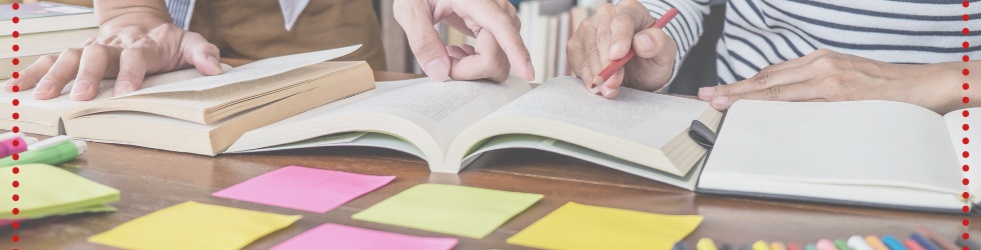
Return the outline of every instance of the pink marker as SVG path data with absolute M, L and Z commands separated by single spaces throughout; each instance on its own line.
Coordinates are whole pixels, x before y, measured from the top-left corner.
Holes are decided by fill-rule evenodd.
M 816 246 L 818 250 L 838 250 L 838 249 L 831 240 L 827 239 L 822 239 L 817 242 Z
M 28 150 L 28 145 L 34 143 L 38 141 L 36 138 L 23 136 L 23 134 L 17 133 L 5 133 L 0 135 L 0 158 L 4 158 L 10 156 L 14 154 L 18 154 L 24 152 Z

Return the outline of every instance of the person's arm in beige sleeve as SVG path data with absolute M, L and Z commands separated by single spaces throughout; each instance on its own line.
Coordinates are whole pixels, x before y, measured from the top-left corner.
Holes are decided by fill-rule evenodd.
M 94 0 L 95 11 L 100 23 L 100 31 L 98 37 L 90 39 L 79 47 L 69 49 L 57 56 L 44 56 L 23 71 L 20 78 L 8 80 L 4 85 L 7 91 L 11 91 L 15 85 L 22 91 L 34 88 L 34 99 L 50 99 L 58 96 L 67 84 L 74 81 L 70 96 L 72 100 L 90 100 L 96 96 L 100 81 L 105 78 L 115 78 L 114 96 L 138 90 L 141 86 L 146 75 L 167 72 L 185 68 L 194 67 L 202 74 L 213 75 L 222 73 L 218 48 L 196 33 L 186 31 L 174 25 L 168 11 L 164 0 Z

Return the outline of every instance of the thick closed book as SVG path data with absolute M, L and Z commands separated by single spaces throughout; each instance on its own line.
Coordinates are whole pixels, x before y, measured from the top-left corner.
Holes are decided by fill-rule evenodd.
M 93 9 L 85 7 L 65 4 L 41 1 L 34 3 L 19 3 L 19 8 L 15 11 L 10 4 L 0 5 L 0 20 L 6 25 L 0 25 L 0 34 L 8 36 L 17 30 L 20 34 L 29 34 L 56 31 L 90 28 L 97 28 L 99 24 Z M 12 24 L 13 17 L 18 17 L 18 23 Z
M 92 101 L 72 101 L 68 99 L 71 84 L 65 87 L 61 96 L 50 100 L 34 100 L 30 90 L 4 95 L 0 107 L 0 127 L 18 126 L 24 132 L 50 135 L 65 134 L 88 140 L 125 144 L 206 155 L 214 155 L 221 152 L 247 131 L 270 124 L 311 109 L 373 88 L 374 84 L 373 74 L 366 62 L 324 62 L 355 51 L 359 46 L 343 48 L 265 59 L 235 68 L 228 68 L 221 75 L 203 76 L 194 69 L 190 69 L 147 77 L 142 89 L 128 94 L 112 96 L 113 78 L 102 81 L 99 95 Z M 14 111 L 21 115 L 16 121 L 11 118 Z M 13 98 L 21 101 L 18 106 L 11 105 Z

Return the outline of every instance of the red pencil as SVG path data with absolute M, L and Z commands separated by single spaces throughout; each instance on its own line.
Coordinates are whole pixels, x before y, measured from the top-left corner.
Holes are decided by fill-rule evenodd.
M 611 61 L 609 65 L 600 72 L 598 76 L 602 78 L 602 83 L 609 79 L 612 75 L 619 71 L 631 58 L 635 56 L 635 52 L 632 48 L 622 59 L 616 60 Z M 674 8 L 671 8 L 660 18 L 650 27 L 655 28 L 662 28 L 678 14 L 678 10 Z

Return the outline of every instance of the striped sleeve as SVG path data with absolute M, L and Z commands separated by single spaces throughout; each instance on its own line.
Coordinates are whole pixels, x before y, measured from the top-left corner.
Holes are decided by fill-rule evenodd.
M 678 9 L 678 15 L 670 22 L 665 26 L 664 30 L 675 42 L 678 48 L 671 78 L 672 81 L 676 76 L 685 57 L 689 51 L 698 41 L 703 31 L 702 23 L 705 16 L 709 14 L 711 0 L 638 0 L 646 7 L 653 17 L 657 18 L 661 16 L 673 7 Z
M 195 0 L 166 0 L 166 5 L 174 21 L 175 25 L 185 30 L 189 29 L 190 21 L 193 11 L 195 4 Z

